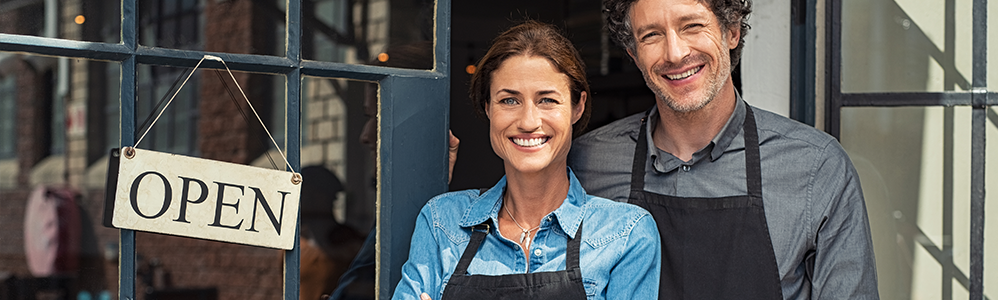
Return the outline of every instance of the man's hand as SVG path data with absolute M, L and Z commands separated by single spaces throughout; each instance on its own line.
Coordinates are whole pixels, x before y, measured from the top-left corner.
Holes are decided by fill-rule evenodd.
M 457 159 L 457 155 L 460 141 L 449 129 L 449 166 L 448 183 L 450 183 L 453 173 L 454 166 Z M 422 300 L 429 300 L 429 298 L 425 293 L 421 296 Z M 424 298 L 423 295 L 426 295 Z
M 424 293 L 420 294 L 420 300 L 432 300 L 428 294 L 427 293 Z M 451 136 L 451 140 L 452 142 L 457 139 L 452 135 Z M 456 154 L 456 150 L 455 150 L 451 152 Z M 451 164 L 452 166 L 453 164 L 453 159 Z M 456 149 L 456 147 L 455 147 L 451 149 Z M 453 155 L 452 157 L 454 157 Z

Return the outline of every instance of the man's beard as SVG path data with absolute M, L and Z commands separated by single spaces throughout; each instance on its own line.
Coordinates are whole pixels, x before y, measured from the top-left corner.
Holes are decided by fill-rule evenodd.
M 730 73 L 723 70 L 718 70 L 713 74 L 702 74 L 712 76 L 708 78 L 705 86 L 703 86 L 705 94 L 701 95 L 693 95 L 703 97 L 689 102 L 680 102 L 670 96 L 663 87 L 656 85 L 650 76 L 657 76 L 666 82 L 670 80 L 659 75 L 663 73 L 659 71 L 660 67 L 653 67 L 652 72 L 642 72 L 647 86 L 651 89 L 658 99 L 672 110 L 678 113 L 687 113 L 697 111 L 707 106 L 716 97 Z M 708 71 L 706 63 L 700 72 Z M 696 61 L 708 61 L 710 60 L 700 57 Z M 731 65 L 722 59 L 718 63 Z

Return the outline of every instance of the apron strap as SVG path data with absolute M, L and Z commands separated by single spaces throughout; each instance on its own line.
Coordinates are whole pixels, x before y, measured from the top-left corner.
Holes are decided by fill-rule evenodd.
M 455 269 L 453 274 L 463 276 L 467 274 L 467 270 L 477 251 L 490 229 L 489 222 L 487 221 L 483 223 L 472 227 L 472 233 L 471 238 Z
M 639 133 L 634 154 L 631 175 L 631 182 L 630 186 L 632 195 L 636 191 L 643 191 L 645 180 L 644 181 L 646 159 L 648 154 L 647 133 L 647 120 L 651 111 L 649 109 L 641 120 Z M 633 199 L 633 196 L 628 198 Z
M 754 114 L 752 109 L 746 102 L 746 113 L 743 125 L 744 134 L 745 152 L 746 175 L 748 195 L 756 199 L 762 199 L 762 182 L 759 143 L 758 134 Z
M 567 244 L 566 255 L 566 265 L 565 270 L 580 269 L 580 249 L 581 237 L 583 228 L 583 224 L 581 221 L 574 238 L 570 239 Z

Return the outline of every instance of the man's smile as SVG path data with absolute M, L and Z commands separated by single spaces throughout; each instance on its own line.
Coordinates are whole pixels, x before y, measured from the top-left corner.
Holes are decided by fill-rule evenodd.
M 702 65 L 697 67 L 696 67 L 685 72 L 678 74 L 665 74 L 664 76 L 669 80 L 681 80 L 689 77 L 697 73 L 701 70 L 702 70 L 704 66 Z

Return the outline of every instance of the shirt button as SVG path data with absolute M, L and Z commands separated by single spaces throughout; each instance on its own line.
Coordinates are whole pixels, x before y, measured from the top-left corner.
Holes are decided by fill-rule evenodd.
M 542 254 L 542 250 L 538 249 L 535 249 L 534 251 L 534 255 L 537 256 L 541 256 Z
M 688 165 L 682 165 L 682 170 L 688 172 L 690 170 L 690 166 Z

